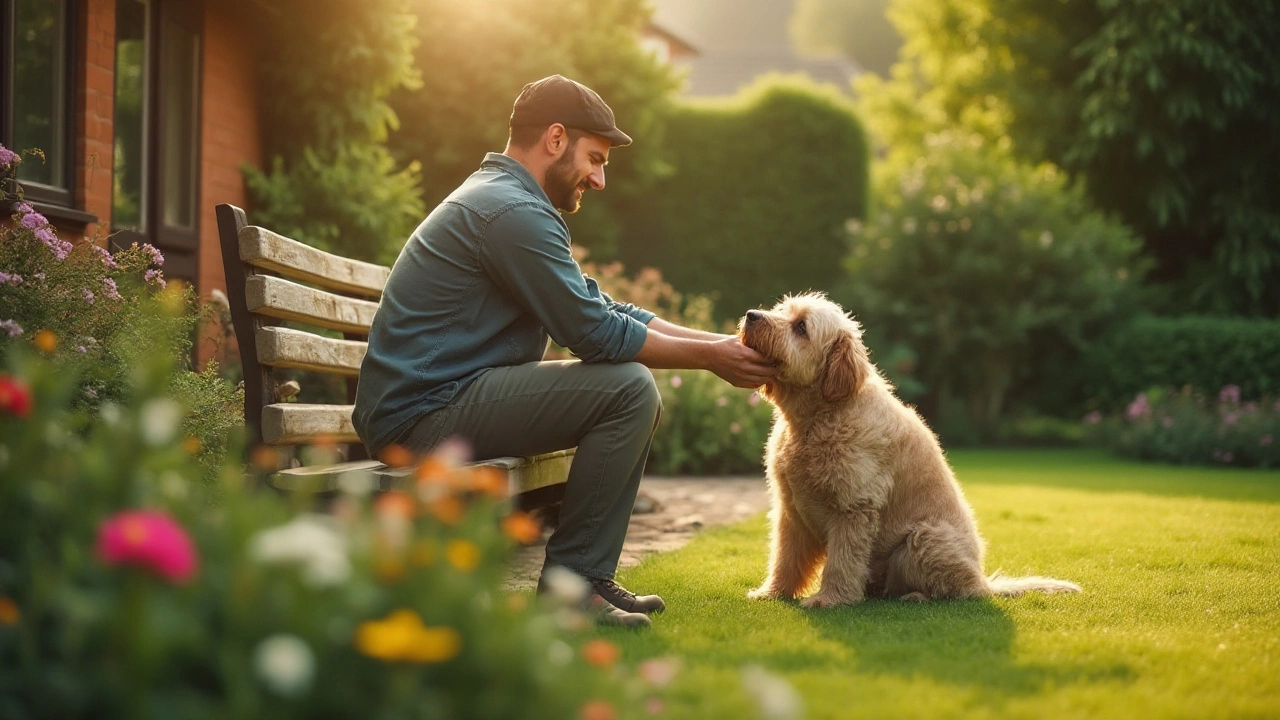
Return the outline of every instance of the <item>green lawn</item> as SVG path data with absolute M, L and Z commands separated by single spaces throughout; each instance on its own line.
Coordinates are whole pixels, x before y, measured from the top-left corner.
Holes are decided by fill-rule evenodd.
M 1043 574 L 1074 581 L 1086 589 L 1081 595 L 916 604 L 882 601 L 829 611 L 806 611 L 794 603 L 748 601 L 743 594 L 762 580 L 767 553 L 765 518 L 709 531 L 681 551 L 655 557 L 619 578 L 632 589 L 663 594 L 670 608 L 646 634 L 609 629 L 605 636 L 621 644 L 629 662 L 660 654 L 681 657 L 683 670 L 670 688 L 665 718 L 759 718 L 741 679 L 743 667 L 756 664 L 789 680 L 801 694 L 807 718 L 1153 718 L 1280 718 L 1280 472 L 1168 467 L 1119 461 L 1098 453 L 1070 451 L 969 451 L 950 454 L 988 544 L 987 568 L 1015 574 Z

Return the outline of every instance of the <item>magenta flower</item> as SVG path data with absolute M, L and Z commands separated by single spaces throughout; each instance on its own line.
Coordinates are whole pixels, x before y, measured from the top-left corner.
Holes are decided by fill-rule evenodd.
M 152 571 L 172 583 L 186 583 L 194 577 L 198 562 L 194 547 L 185 530 L 167 514 L 159 511 L 137 510 L 121 512 L 107 520 L 98 531 L 97 554 L 108 566 L 135 565 Z
M 1150 406 L 1146 393 L 1141 393 L 1131 402 L 1126 411 L 1127 417 L 1131 420 L 1135 420 L 1150 415 Z
M 1240 401 L 1241 394 L 1239 386 L 1235 385 L 1227 385 L 1220 390 L 1219 397 L 1219 401 L 1223 403 L 1235 404 Z

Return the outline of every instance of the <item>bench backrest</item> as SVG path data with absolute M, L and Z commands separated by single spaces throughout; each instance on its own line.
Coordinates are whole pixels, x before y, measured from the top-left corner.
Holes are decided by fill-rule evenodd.
M 382 291 L 390 271 L 387 267 L 334 255 L 247 223 L 244 211 L 230 204 L 219 204 L 216 211 L 231 314 L 244 371 L 247 442 L 250 448 L 260 445 L 287 446 L 325 442 L 360 443 L 351 422 L 352 406 L 280 401 L 276 370 L 288 368 L 345 377 L 349 404 L 353 402 L 357 375 L 367 347 L 367 335 Z M 285 320 L 341 332 L 344 340 L 279 325 Z

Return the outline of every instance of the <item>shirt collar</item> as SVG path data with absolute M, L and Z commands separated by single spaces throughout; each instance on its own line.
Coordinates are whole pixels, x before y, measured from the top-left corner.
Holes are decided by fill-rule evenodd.
M 491 152 L 486 154 L 480 169 L 494 168 L 507 172 L 513 176 L 533 195 L 554 209 L 549 198 L 527 167 L 515 159 L 500 153 Z

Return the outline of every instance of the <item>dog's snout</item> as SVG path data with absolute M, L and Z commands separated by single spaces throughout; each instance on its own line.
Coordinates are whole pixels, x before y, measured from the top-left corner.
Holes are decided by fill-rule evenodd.
M 749 310 L 746 314 L 746 324 L 752 324 L 764 319 L 764 313 L 757 310 Z

